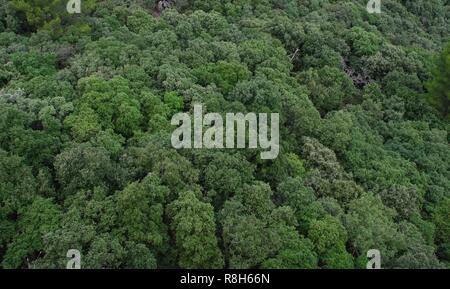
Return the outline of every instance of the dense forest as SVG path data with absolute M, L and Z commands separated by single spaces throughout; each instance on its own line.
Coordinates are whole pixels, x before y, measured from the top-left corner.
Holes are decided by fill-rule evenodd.
M 81 0 L 81 13 L 68 14 L 65 0 L 0 0 L 0 268 L 66 268 L 68 249 L 79 249 L 83 268 L 366 268 L 368 249 L 380 250 L 382 268 L 450 268 L 450 2 L 445 0 L 381 0 L 381 13 L 367 13 L 367 0 L 340 1 L 336 0 L 162 0 Z M 207 112 L 272 112 L 280 114 L 280 153 L 275 160 L 261 160 L 259 149 L 173 149 L 170 143 L 173 114 L 190 111 L 195 103 L 202 103 Z

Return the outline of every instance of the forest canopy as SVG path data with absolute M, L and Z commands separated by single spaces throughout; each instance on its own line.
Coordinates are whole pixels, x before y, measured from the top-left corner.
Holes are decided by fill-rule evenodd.
M 367 0 L 342 1 L 324 0 L 252 0 L 228 1 L 176 0 L 167 1 L 82 0 L 81 13 L 68 14 L 65 0 L 0 1 L 0 268 L 66 268 L 68 249 L 80 250 L 82 268 L 366 268 L 368 250 L 377 249 L 382 254 L 382 268 L 450 268 L 450 30 L 450 5 L 446 0 L 382 0 L 381 14 L 366 12 Z M 280 152 L 275 160 L 261 160 L 257 149 L 173 149 L 170 144 L 172 115 L 191 111 L 196 103 L 203 103 L 206 112 L 259 112 L 280 114 Z

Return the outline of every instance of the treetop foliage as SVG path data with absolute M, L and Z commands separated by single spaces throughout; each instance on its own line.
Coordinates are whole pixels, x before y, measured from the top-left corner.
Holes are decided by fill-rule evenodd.
M 171 7 L 160 11 L 155 1 L 82 0 L 81 14 L 68 14 L 63 0 L 0 0 L 0 268 L 65 268 L 69 248 L 81 251 L 83 268 L 365 268 L 369 249 L 380 249 L 383 268 L 448 268 L 450 264 L 450 179 L 449 114 L 450 92 L 450 8 L 447 0 L 382 1 L 382 14 L 368 14 L 365 1 L 295 0 L 258 0 L 224 1 L 176 0 Z M 195 103 L 203 103 L 206 112 L 274 112 L 280 114 L 280 154 L 274 161 L 259 160 L 257 150 L 175 150 L 170 146 L 171 118 L 175 113 L 191 111 Z

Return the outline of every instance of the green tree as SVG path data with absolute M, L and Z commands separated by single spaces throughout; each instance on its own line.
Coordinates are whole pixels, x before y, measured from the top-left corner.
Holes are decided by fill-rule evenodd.
M 308 233 L 308 238 L 313 242 L 321 264 L 324 268 L 353 268 L 353 263 L 352 256 L 346 251 L 345 246 L 347 239 L 347 233 L 341 223 L 336 219 L 327 214 L 324 219 L 312 221 Z
M 55 158 L 55 165 L 56 177 L 62 188 L 63 195 L 58 197 L 63 198 L 68 195 L 76 193 L 79 189 L 92 189 L 97 186 L 105 188 L 117 186 L 118 182 L 121 178 L 119 174 L 118 168 L 112 161 L 107 151 L 102 148 L 95 148 L 88 144 L 81 144 L 69 149 L 65 150 Z
M 397 230 L 397 227 L 393 220 L 395 213 L 390 209 L 385 207 L 379 198 L 369 193 L 365 193 L 361 197 L 350 202 L 348 212 L 344 217 L 344 225 L 348 233 L 349 242 L 352 244 L 356 255 L 364 257 L 368 250 L 375 248 L 383 252 L 383 256 L 384 262 L 388 263 L 396 254 L 402 245 L 402 239 Z
M 209 204 L 201 202 L 193 192 L 185 192 L 180 194 L 178 198 L 169 206 L 168 210 L 171 221 L 170 226 L 175 235 L 175 240 L 179 266 L 183 268 L 222 268 L 224 264 L 223 256 L 218 246 L 218 242 L 216 236 L 216 228 L 214 220 L 214 216 L 213 207 Z
M 17 226 L 16 217 L 19 210 L 21 210 L 32 203 L 35 197 L 36 191 L 36 180 L 31 171 L 31 168 L 25 165 L 22 158 L 9 154 L 0 148 L 0 226 L 2 233 L 0 236 L 0 248 L 6 251 L 6 246 L 15 237 L 17 230 Z
M 240 81 L 248 79 L 250 75 L 250 73 L 246 67 L 238 63 L 231 63 L 223 61 L 218 61 L 220 62 L 214 64 L 210 64 L 194 70 L 194 75 L 198 80 L 201 85 L 205 86 L 212 83 L 216 84 L 220 88 L 225 95 Z
M 433 71 L 433 79 L 426 85 L 430 93 L 430 100 L 433 105 L 442 113 L 444 117 L 448 117 L 449 112 L 450 100 L 450 43 L 448 43 L 443 49 L 441 53 L 436 57 L 435 63 L 435 67 Z
M 79 81 L 78 86 L 81 90 L 83 94 L 78 103 L 75 112 L 66 118 L 65 123 L 72 131 L 74 138 L 78 141 L 86 141 L 101 130 L 112 129 L 117 133 L 125 137 L 130 137 L 135 133 L 137 133 L 140 129 L 142 118 L 139 101 L 132 97 L 132 91 L 128 81 L 120 76 L 108 81 L 96 76 L 91 77 L 84 78 Z
M 445 198 L 437 205 L 435 210 L 432 216 L 432 220 L 436 227 L 436 240 L 439 247 L 439 253 L 447 262 L 450 261 L 450 252 L 449 248 L 450 248 L 449 242 L 450 238 L 450 225 L 448 221 L 450 214 L 450 198 Z
M 314 251 L 314 247 L 312 242 L 308 239 L 298 239 L 293 242 L 293 244 L 289 247 L 284 248 L 278 253 L 276 257 L 268 259 L 263 262 L 261 267 L 265 269 L 316 269 L 318 262 L 317 256 Z
M 166 245 L 168 241 L 167 228 L 163 221 L 165 200 L 168 194 L 168 189 L 160 184 L 160 180 L 153 174 L 149 174 L 140 182 L 131 183 L 122 191 L 116 194 L 118 221 L 118 230 L 126 240 L 139 244 L 146 244 L 155 249 L 160 248 Z
M 347 103 L 352 101 L 353 97 L 355 96 L 356 90 L 351 79 L 344 73 L 338 69 L 333 67 L 325 67 L 318 69 L 311 69 L 298 75 L 300 83 L 308 87 L 310 94 L 310 98 L 321 113 L 325 114 L 330 111 L 337 110 L 342 107 Z
M 55 204 L 54 204 L 52 199 L 45 199 L 37 197 L 31 205 L 23 207 L 19 210 L 18 233 L 13 242 L 9 244 L 3 260 L 2 265 L 5 268 L 17 268 L 29 266 L 35 256 L 39 256 L 42 252 L 44 246 L 42 237 L 58 227 L 61 217 L 61 209 Z

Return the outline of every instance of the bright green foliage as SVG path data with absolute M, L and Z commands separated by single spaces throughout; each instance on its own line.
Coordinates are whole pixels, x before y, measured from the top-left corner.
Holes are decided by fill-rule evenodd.
M 31 172 L 31 169 L 23 164 L 23 159 L 14 155 L 10 156 L 4 151 L 0 149 L 0 227 L 2 234 L 0 234 L 0 246 L 2 250 L 6 250 L 6 246 L 12 241 L 17 230 L 17 224 L 14 216 L 17 214 L 20 209 L 24 208 L 30 204 L 35 196 L 36 188 L 36 181 Z M 17 260 L 15 264 L 17 266 L 21 264 L 24 260 Z
M 380 36 L 372 32 L 366 32 L 363 28 L 359 27 L 353 27 L 348 34 L 348 38 L 351 47 L 355 56 L 360 57 L 366 55 L 372 55 L 378 51 L 381 44 L 383 40 Z
M 317 220 L 312 222 L 309 229 L 308 236 L 315 246 L 315 250 L 320 258 L 320 263 L 322 263 L 325 268 L 352 268 L 353 266 L 352 256 L 345 251 L 345 244 L 347 240 L 347 234 L 345 229 L 339 221 L 328 215 L 322 220 Z
M 246 80 L 249 76 L 249 72 L 246 67 L 241 65 L 237 63 L 231 63 L 220 61 L 215 64 L 211 64 L 194 71 L 194 75 L 199 79 L 199 84 L 206 85 L 214 83 L 221 89 L 224 94 L 227 94 L 239 81 Z
M 211 205 L 203 203 L 197 198 L 193 192 L 180 193 L 179 198 L 169 205 L 169 214 L 172 220 L 171 228 L 175 235 L 177 252 L 179 259 L 178 263 L 180 267 L 189 269 L 202 268 L 222 268 L 224 264 L 222 255 L 219 249 L 217 239 L 215 235 L 216 231 L 214 219 L 213 209 Z
M 23 14 L 24 14 L 27 22 L 32 28 L 42 28 L 47 29 L 56 28 L 57 26 L 62 24 L 70 19 L 70 14 L 66 10 L 67 0 L 14 0 L 10 2 L 14 9 Z M 93 10 L 96 0 L 86 0 L 82 2 L 82 9 L 83 13 L 88 13 Z
M 380 252 L 384 252 L 383 259 L 387 262 L 394 257 L 401 245 L 401 240 L 397 231 L 396 225 L 393 221 L 394 212 L 390 209 L 384 207 L 380 199 L 370 194 L 365 194 L 350 203 L 348 212 L 344 218 L 344 225 L 348 233 L 349 240 L 358 254 L 363 255 L 369 250 L 376 247 Z
M 133 96 L 127 80 L 118 77 L 108 81 L 106 81 L 98 77 L 88 77 L 80 80 L 78 85 L 83 94 L 78 105 L 80 109 L 66 119 L 66 125 L 71 128 L 75 138 L 80 141 L 85 141 L 102 129 L 112 129 L 117 133 L 128 137 L 133 135 L 133 133 L 138 132 L 141 122 L 142 116 L 140 112 L 140 104 Z
M 28 53 L 17 53 L 12 55 L 12 60 L 18 72 L 25 76 L 33 77 L 50 75 L 56 73 L 55 65 L 56 60 L 56 56 L 54 54 L 46 53 L 26 52 Z
M 346 233 L 344 227 L 336 220 L 328 216 L 322 220 L 318 220 L 311 223 L 310 230 L 309 228 L 308 238 L 312 240 L 315 245 L 316 251 L 321 254 L 327 251 L 333 247 L 341 245 L 346 242 Z
M 147 244 L 156 247 L 162 247 L 167 240 L 167 230 L 165 224 L 163 223 L 164 205 L 168 192 L 167 188 L 160 185 L 160 181 L 155 175 L 148 175 L 139 183 L 133 183 L 129 185 L 122 191 L 116 195 L 117 203 L 118 225 L 123 236 L 128 240 L 137 243 Z
M 35 254 L 43 249 L 43 242 L 42 237 L 46 234 L 58 228 L 61 217 L 61 212 L 59 207 L 53 203 L 51 199 L 36 198 L 31 205 L 18 212 L 19 214 L 18 229 L 20 233 L 13 242 L 9 244 L 3 260 L 2 265 L 5 268 L 14 268 L 26 266 L 25 261 L 31 255 Z
M 267 260 L 262 263 L 262 268 L 269 269 L 297 269 L 301 268 L 306 269 L 313 269 L 317 268 L 318 261 L 316 255 L 313 251 L 313 245 L 311 241 L 307 239 L 299 239 L 291 247 L 284 249 L 275 257 Z

